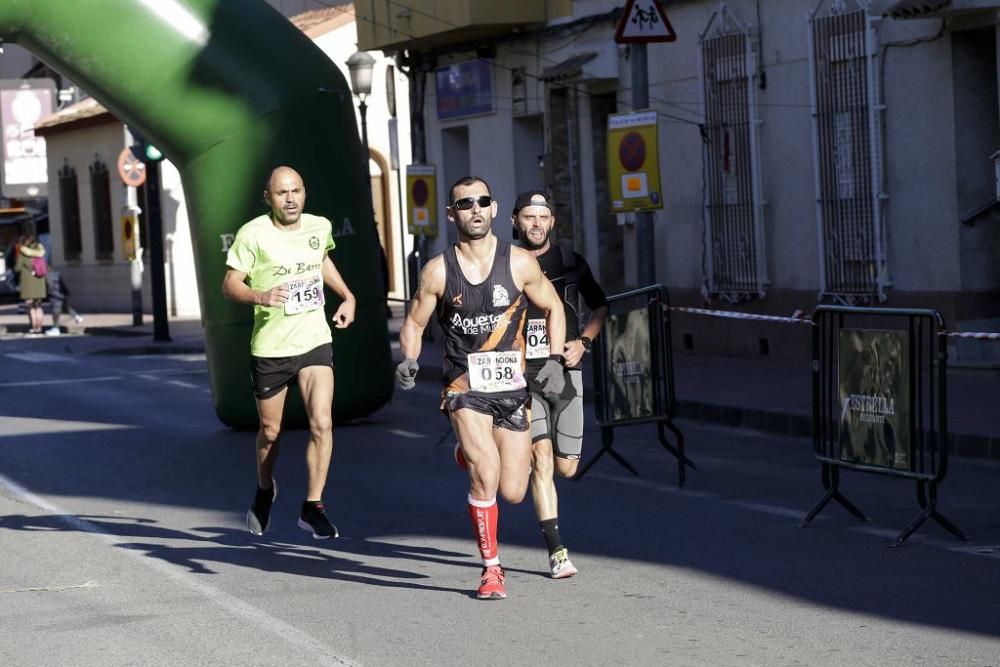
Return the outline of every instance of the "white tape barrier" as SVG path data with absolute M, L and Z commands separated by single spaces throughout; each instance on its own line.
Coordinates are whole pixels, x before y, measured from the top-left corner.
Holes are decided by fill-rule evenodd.
M 766 321 L 813 325 L 813 321 L 803 311 L 796 311 L 792 317 L 786 317 L 754 314 L 731 311 L 727 311 L 685 307 L 669 307 L 672 311 L 735 319 Z M 984 340 L 1000 340 L 1000 332 L 955 332 L 943 331 L 938 334 L 948 337 L 965 338 Z
M 948 337 L 967 338 L 986 340 L 1000 340 L 1000 333 L 992 332 L 941 332 L 941 335 L 944 335 Z
M 670 310 L 674 311 L 735 319 L 766 321 L 812 325 L 812 321 L 808 316 L 804 314 L 800 317 L 786 317 L 754 314 L 737 312 L 684 307 L 671 307 Z M 796 311 L 797 314 L 802 311 Z

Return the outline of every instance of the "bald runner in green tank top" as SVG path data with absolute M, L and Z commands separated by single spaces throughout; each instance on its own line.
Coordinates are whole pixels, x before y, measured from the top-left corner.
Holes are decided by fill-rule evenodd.
M 282 306 L 273 307 L 254 305 L 254 323 L 251 338 L 251 354 L 256 357 L 290 357 L 300 355 L 332 341 L 332 334 L 325 317 L 322 266 L 323 259 L 334 247 L 331 222 L 327 218 L 304 213 L 300 217 L 300 229 L 293 231 L 277 229 L 269 215 L 261 215 L 240 228 L 227 255 L 226 265 L 247 275 L 248 284 L 255 290 L 266 291 L 284 283 L 289 285 L 289 300 Z

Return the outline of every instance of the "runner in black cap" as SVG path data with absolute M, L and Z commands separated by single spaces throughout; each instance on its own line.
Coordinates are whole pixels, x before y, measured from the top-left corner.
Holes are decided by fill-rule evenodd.
M 512 222 L 521 245 L 536 257 L 546 277 L 553 283 L 563 302 L 566 322 L 566 341 L 563 354 L 566 361 L 564 390 L 557 396 L 543 394 L 531 380 L 550 353 L 545 320 L 529 305 L 526 333 L 527 353 L 527 375 L 532 395 L 532 470 L 530 484 L 536 512 L 549 553 L 550 572 L 553 578 L 567 578 L 577 573 L 561 540 L 558 524 L 558 502 L 554 479 L 554 469 L 567 478 L 575 475 L 582 451 L 583 411 L 582 359 L 601 330 L 608 311 L 605 294 L 594 278 L 585 259 L 571 250 L 556 245 L 549 239 L 555 223 L 555 206 L 545 192 L 538 190 L 518 194 L 512 215 Z M 592 314 L 581 332 L 578 312 L 580 297 Z

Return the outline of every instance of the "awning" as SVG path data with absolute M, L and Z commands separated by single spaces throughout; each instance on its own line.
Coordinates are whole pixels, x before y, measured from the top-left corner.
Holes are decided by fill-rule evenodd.
M 555 65 L 544 68 L 540 77 L 543 81 L 552 82 L 571 80 L 580 78 L 583 73 L 583 66 L 594 59 L 598 56 L 598 52 L 594 51 L 589 51 L 576 54 Z

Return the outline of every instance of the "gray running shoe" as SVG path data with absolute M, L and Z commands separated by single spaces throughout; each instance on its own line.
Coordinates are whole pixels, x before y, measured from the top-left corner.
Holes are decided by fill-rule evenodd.
M 298 524 L 301 529 L 311 532 L 314 539 L 320 540 L 340 537 L 337 528 L 328 519 L 326 515 L 323 503 L 306 501 L 303 504 Z
M 254 535 L 261 536 L 266 530 L 269 524 L 270 509 L 277 495 L 277 488 L 276 481 L 272 478 L 272 485 L 270 489 L 262 489 L 258 487 L 253 504 L 247 512 L 246 519 L 249 532 Z

